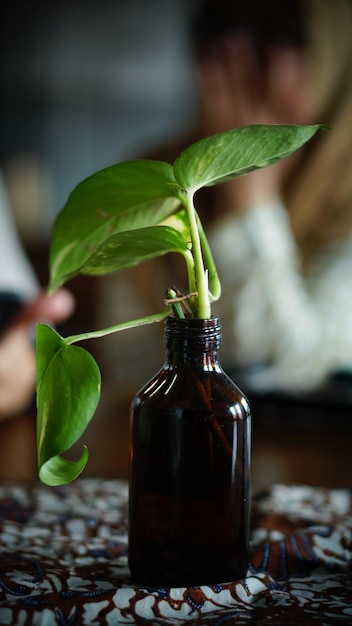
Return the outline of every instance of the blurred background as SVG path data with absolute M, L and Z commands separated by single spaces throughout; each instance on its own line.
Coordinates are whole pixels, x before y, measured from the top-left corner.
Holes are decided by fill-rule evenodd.
M 0 24 L 0 162 L 19 234 L 42 285 L 48 282 L 48 249 L 52 223 L 74 186 L 95 171 L 117 162 L 141 155 L 192 125 L 194 113 L 191 67 L 189 62 L 188 23 L 193 7 L 192 0 L 104 0 L 44 0 L 21 5 L 17 2 L 5 3 Z M 161 364 L 163 356 L 160 327 L 160 353 L 157 349 L 139 377 L 123 388 L 115 383 L 125 383 L 126 365 L 118 358 L 119 344 L 115 337 L 97 342 L 90 341 L 87 347 L 98 360 L 105 378 L 100 408 L 86 436 L 92 459 L 87 473 L 126 476 L 128 453 L 128 410 L 133 394 Z M 121 317 L 129 313 L 115 301 L 111 283 L 79 276 L 68 285 L 76 299 L 76 312 L 60 328 L 62 336 L 111 324 L 117 307 Z M 0 474 L 23 477 L 36 474 L 34 419 L 32 415 L 0 423 Z M 125 337 L 126 350 L 139 348 L 138 331 L 136 337 Z
M 6 3 L 1 19 L 0 124 L 0 156 L 20 230 L 25 239 L 46 239 L 54 216 L 63 205 L 69 192 L 76 183 L 96 170 L 139 153 L 190 124 L 193 108 L 186 32 L 187 21 L 193 4 L 190 0 L 104 0 L 101 4 L 90 0 L 51 0 L 24 4 L 20 9 L 18 3 Z
M 19 233 L 42 285 L 46 286 L 48 278 L 48 248 L 52 223 L 74 185 L 95 171 L 117 162 L 148 153 L 165 141 L 175 139 L 193 126 L 196 112 L 188 28 L 195 0 L 50 0 L 20 4 L 16 1 L 2 7 L 0 30 L 0 161 Z M 104 375 L 101 405 L 84 439 L 90 448 L 91 456 L 85 475 L 128 477 L 128 419 L 129 405 L 134 393 L 163 362 L 162 327 L 160 331 L 160 351 L 143 354 L 143 342 L 150 331 L 136 330 L 133 335 L 90 342 L 87 347 L 97 359 Z M 352 480 L 351 466 L 346 477 L 346 459 L 350 458 L 350 440 L 345 431 L 336 434 L 332 451 L 331 430 L 316 429 L 308 434 L 303 413 L 296 428 L 293 405 L 291 418 L 285 425 L 272 409 L 262 429 L 258 420 L 254 419 L 253 471 L 255 484 L 259 489 L 275 481 L 291 481 L 338 486 Z M 76 313 L 61 327 L 62 336 L 82 332 L 128 318 L 129 311 L 124 309 L 123 300 L 116 302 L 112 283 L 79 276 L 68 285 L 76 297 Z M 6 439 L 0 431 L 0 474 L 26 478 L 36 475 L 34 419 L 33 415 L 1 425 L 0 429 L 6 429 Z M 144 367 L 130 380 L 124 356 L 130 350 Z M 119 294 L 127 293 L 126 303 L 130 298 L 128 278 L 123 272 L 119 280 Z M 81 442 L 72 451 L 73 456 L 80 452 Z

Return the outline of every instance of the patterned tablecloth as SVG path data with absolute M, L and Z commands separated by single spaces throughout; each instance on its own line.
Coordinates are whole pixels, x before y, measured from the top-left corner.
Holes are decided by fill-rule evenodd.
M 246 579 L 195 588 L 144 588 L 131 582 L 127 564 L 126 516 L 127 510 L 127 485 L 124 481 L 81 479 L 64 488 L 47 488 L 42 485 L 4 485 L 0 487 L 1 546 L 0 567 L 0 624 L 18 626 L 67 626 L 133 624 L 170 625 L 189 624 L 222 626 L 227 625 L 316 624 L 327 626 L 338 624 L 352 624 L 352 493 L 347 490 L 330 490 L 305 486 L 275 485 L 269 492 L 253 498 L 252 517 L 252 543 L 250 567 Z

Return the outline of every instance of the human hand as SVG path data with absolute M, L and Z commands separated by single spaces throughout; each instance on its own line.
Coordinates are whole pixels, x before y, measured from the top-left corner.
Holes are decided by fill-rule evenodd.
M 74 308 L 74 299 L 70 292 L 65 289 L 61 289 L 49 297 L 44 291 L 33 301 L 23 306 L 0 338 L 0 419 L 10 417 L 19 413 L 27 408 L 31 399 L 35 386 L 36 369 L 35 352 L 31 335 L 31 328 L 36 322 L 41 321 L 51 324 L 59 324 L 71 315 Z

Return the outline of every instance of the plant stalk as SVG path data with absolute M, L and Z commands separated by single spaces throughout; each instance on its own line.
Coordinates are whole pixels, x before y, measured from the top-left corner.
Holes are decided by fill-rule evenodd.
M 164 319 L 172 312 L 172 304 L 168 304 L 162 312 L 141 318 L 136 319 L 131 321 L 125 322 L 103 329 L 70 336 L 64 338 L 64 343 L 68 345 L 84 340 L 102 337 L 119 331 L 144 325 L 162 321 Z
M 196 289 L 198 293 L 197 300 L 197 304 L 196 317 L 200 319 L 208 319 L 211 315 L 211 308 L 208 287 L 208 276 L 204 264 L 200 239 L 196 214 L 193 201 L 194 193 L 193 191 L 188 191 L 186 198 L 186 207 L 190 229 L 190 233 L 192 242 L 192 252 L 194 260 L 194 268 L 196 285 Z

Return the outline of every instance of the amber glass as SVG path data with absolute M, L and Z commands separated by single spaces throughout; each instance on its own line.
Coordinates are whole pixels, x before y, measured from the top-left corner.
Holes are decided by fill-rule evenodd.
M 251 418 L 247 400 L 235 384 L 224 372 L 218 360 L 217 351 L 220 346 L 221 332 L 218 318 L 202 320 L 170 318 L 166 319 L 164 343 L 167 351 L 163 367 L 136 395 L 131 408 L 129 526 L 129 564 L 134 581 L 146 585 L 177 586 L 221 583 L 243 577 L 247 572 L 250 504 L 250 440 Z

